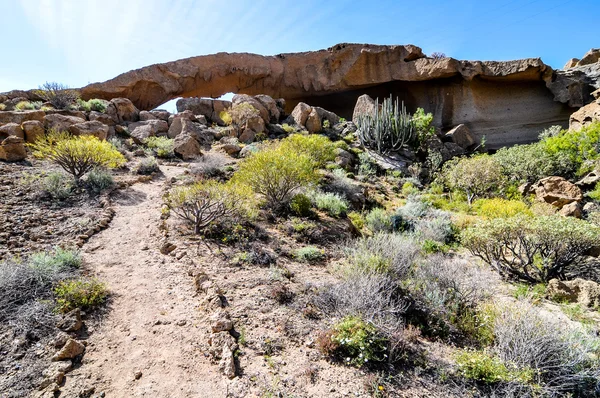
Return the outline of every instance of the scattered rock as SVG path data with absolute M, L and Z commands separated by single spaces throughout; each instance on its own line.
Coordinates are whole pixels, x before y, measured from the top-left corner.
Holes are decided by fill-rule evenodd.
M 9 123 L 1 126 L 0 127 L 0 139 L 2 139 L 1 137 L 14 136 L 18 137 L 19 138 L 25 139 L 25 135 L 23 130 L 21 126 L 19 124 L 13 123 Z
M 549 203 L 560 209 L 565 205 L 574 202 L 580 202 L 583 198 L 582 192 L 579 188 L 562 177 L 553 176 L 542 179 L 532 185 L 531 189 L 535 194 L 538 201 Z
M 136 371 L 134 374 L 134 378 L 135 380 L 139 380 L 142 376 L 144 374 L 140 371 Z
M 293 110 L 290 116 L 294 120 L 295 124 L 301 126 L 305 126 L 307 120 L 312 110 L 312 108 L 307 104 L 303 102 L 299 102 Z
M 109 132 L 109 126 L 102 123 L 96 120 L 97 121 L 88 121 L 72 125 L 68 128 L 71 134 L 78 136 L 81 135 L 91 135 L 101 140 L 106 140 L 108 136 Z
M 83 322 L 81 316 L 81 312 L 79 308 L 76 308 L 63 316 L 63 318 L 58 322 L 57 327 L 62 330 L 66 332 L 74 332 L 79 330 L 83 326 Z
M 475 140 L 467 126 L 463 124 L 459 124 L 459 125 L 455 127 L 446 133 L 445 137 L 465 150 L 475 144 Z
M 41 121 L 34 120 L 26 121 L 21 125 L 24 132 L 26 142 L 31 143 L 35 142 L 37 139 L 45 134 L 44 127 Z
M 168 242 L 164 242 L 160 248 L 160 250 L 161 254 L 166 255 L 167 255 L 174 251 L 177 247 L 175 244 Z
M 582 218 L 582 208 L 579 202 L 571 202 L 573 203 L 566 204 L 560 209 L 559 214 L 568 217 Z
M 106 110 L 106 114 L 112 116 L 114 120 L 118 123 L 131 122 L 137 122 L 139 119 L 139 111 L 133 103 L 129 99 L 125 98 L 113 98 L 110 102 Z
M 312 108 L 306 120 L 305 125 L 304 125 L 307 131 L 312 134 L 321 131 L 322 129 L 321 119 L 316 109 Z
M 185 160 L 195 159 L 201 155 L 201 147 L 197 140 L 191 136 L 187 134 L 181 134 L 175 137 L 174 144 L 174 150 L 175 154 Z
M 23 139 L 15 136 L 9 136 L 3 140 L 0 144 L 0 160 L 9 162 L 13 162 L 20 161 L 25 159 L 27 155 Z
M 212 314 L 210 318 L 212 331 L 215 333 L 226 331 L 230 331 L 233 327 L 233 323 L 230 318 L 229 314 L 225 311 L 218 311 Z
M 547 287 L 547 296 L 556 300 L 566 300 L 570 302 L 576 302 L 587 307 L 592 307 L 594 308 L 600 305 L 600 285 L 595 282 L 579 278 L 569 281 L 560 281 L 557 279 L 550 280 Z
M 84 353 L 86 347 L 80 342 L 71 338 L 66 343 L 59 352 L 56 353 L 52 358 L 53 361 L 60 361 L 69 359 L 73 359 L 78 356 Z
M 583 187 L 591 187 L 595 186 L 599 181 L 600 183 L 600 172 L 596 171 L 592 171 L 585 176 L 577 182 L 576 181 L 575 185 Z
M 363 94 L 358 98 L 353 112 L 352 121 L 356 123 L 360 115 L 372 115 L 375 113 L 376 105 L 376 101 L 367 94 Z

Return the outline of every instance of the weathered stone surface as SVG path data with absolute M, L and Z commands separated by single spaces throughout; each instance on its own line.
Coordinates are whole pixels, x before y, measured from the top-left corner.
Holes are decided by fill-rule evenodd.
M 250 105 L 259 111 L 261 117 L 265 123 L 269 123 L 270 119 L 270 114 L 266 107 L 259 101 L 253 97 L 245 94 L 236 94 L 232 99 L 232 107 L 236 108 L 235 107 L 241 104 L 245 103 Z
M 160 119 L 152 113 L 148 111 L 141 111 L 139 114 L 139 119 L 140 121 L 155 120 Z
M 582 207 L 580 203 L 578 202 L 571 202 L 573 203 L 566 204 L 560 209 L 559 214 L 564 215 L 562 216 L 569 217 L 582 218 Z
M 186 120 L 195 121 L 197 120 L 195 115 L 191 110 L 186 110 L 174 115 L 169 116 L 169 126 L 167 136 L 170 138 L 174 138 L 182 132 L 182 120 Z
M 117 123 L 116 116 L 116 115 L 112 116 L 108 114 L 95 111 L 91 111 L 88 117 L 90 121 L 98 121 L 104 124 L 109 126 L 113 126 Z
M 556 300 L 566 300 L 570 302 L 576 302 L 587 307 L 596 307 L 600 305 L 600 285 L 595 282 L 578 278 L 570 281 L 560 281 L 557 279 L 550 280 L 547 287 L 547 295 Z
M 150 111 L 150 113 L 160 120 L 168 121 L 169 117 L 170 116 L 171 116 L 170 112 L 169 112 L 165 110 L 156 109 L 158 110 L 154 110 Z
M 460 124 L 449 131 L 445 135 L 445 137 L 462 148 L 462 149 L 466 149 L 475 144 L 475 140 L 471 134 L 468 128 L 464 124 Z
M 599 99 L 581 108 L 577 111 L 572 114 L 569 121 L 569 127 L 571 130 L 578 131 L 584 127 L 597 121 L 600 121 L 600 99 Z
M 230 108 L 233 104 L 229 101 L 219 100 L 215 100 L 208 98 L 180 98 L 176 104 L 178 112 L 190 111 L 195 115 L 204 115 L 210 123 L 216 123 L 220 125 L 225 125 L 219 114 L 226 109 Z
M 60 361 L 74 358 L 84 353 L 86 347 L 82 343 L 78 341 L 70 338 L 60 351 L 55 354 L 52 358 L 53 361 Z
M 10 123 L 0 126 L 0 137 L 15 136 L 24 139 L 25 135 L 21 125 L 14 123 Z
M 43 126 L 42 122 L 35 120 L 25 121 L 21 126 L 24 132 L 26 142 L 31 143 L 35 142 L 37 139 L 45 134 L 44 126 Z
M 231 330 L 233 327 L 233 323 L 230 318 L 229 314 L 225 311 L 218 311 L 211 315 L 210 319 L 211 323 L 211 328 L 214 333 L 222 332 Z
M 191 136 L 187 134 L 179 134 L 174 140 L 174 152 L 180 157 L 185 160 L 195 159 L 201 155 L 201 149 L 200 145 L 196 139 Z
M 363 94 L 358 98 L 355 106 L 353 111 L 352 120 L 356 123 L 361 115 L 372 115 L 375 113 L 376 105 L 376 101 L 367 94 Z
M 19 137 L 11 135 L 4 139 L 0 144 L 0 160 L 10 162 L 14 162 L 22 160 L 26 158 L 26 150 L 24 144 L 24 140 Z
M 290 116 L 298 126 L 305 126 L 307 120 L 312 110 L 312 107 L 305 103 L 301 102 L 295 106 Z
M 307 131 L 312 134 L 318 132 L 322 130 L 321 118 L 320 118 L 319 114 L 315 108 L 312 108 L 306 120 L 305 125 Z
M 205 126 L 188 119 L 181 119 L 181 134 L 189 135 L 196 139 L 197 142 L 203 146 L 209 147 L 214 140 L 214 131 L 211 129 L 209 129 Z
M 580 202 L 583 198 L 582 192 L 579 187 L 571 183 L 562 177 L 553 176 L 541 179 L 530 188 L 535 194 L 538 201 L 549 203 L 560 209 L 566 205 L 575 202 Z
M 595 186 L 599 181 L 600 183 L 600 171 L 592 171 L 575 183 L 577 186 L 586 187 L 591 187 Z
M 139 111 L 129 98 L 113 97 L 111 98 L 103 98 L 106 99 L 110 99 L 110 102 L 107 108 L 106 113 L 114 118 L 118 123 L 129 122 L 135 122 L 139 120 Z
M 567 69 L 571 68 L 576 67 L 579 61 L 579 59 L 577 58 L 571 58 L 565 65 L 563 68 L 563 69 Z
M 86 120 L 87 120 L 87 118 L 86 113 L 83 112 L 78 110 L 64 109 L 50 109 L 45 111 L 46 115 L 52 115 L 56 114 L 60 115 L 73 117 L 80 118 Z
M 10 123 L 22 124 L 25 121 L 32 120 L 36 120 L 41 122 L 44 120 L 45 112 L 40 110 L 34 110 L 32 111 L 22 111 L 24 112 L 16 111 L 0 111 L 0 125 Z
M 253 97 L 258 101 L 267 109 L 269 116 L 269 120 L 264 121 L 267 123 L 278 123 L 280 119 L 281 115 L 281 110 L 277 105 L 277 101 L 268 95 L 261 94 Z
M 83 326 L 83 322 L 81 316 L 81 312 L 79 308 L 76 308 L 63 316 L 63 318 L 58 322 L 57 327 L 62 330 L 66 332 L 74 332 L 79 330 Z
M 593 63 L 597 63 L 600 59 L 600 49 L 590 49 L 577 64 L 577 66 L 583 66 L 593 64 Z
M 106 140 L 108 136 L 110 127 L 98 121 L 86 121 L 86 122 L 75 124 L 69 127 L 69 132 L 74 135 L 91 135 L 96 137 L 102 140 Z
M 86 121 L 85 119 L 73 116 L 68 116 L 60 114 L 49 114 L 44 117 L 44 125 L 46 130 L 69 131 L 69 129 L 72 125 L 77 124 L 83 123 Z

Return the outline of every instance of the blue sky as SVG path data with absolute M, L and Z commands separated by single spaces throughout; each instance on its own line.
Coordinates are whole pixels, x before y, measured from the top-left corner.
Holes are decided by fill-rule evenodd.
M 252 52 L 266 55 L 326 48 L 340 42 L 419 45 L 427 53 L 438 51 L 459 59 L 488 60 L 505 60 L 532 57 L 539 57 L 552 66 L 559 68 L 571 57 L 580 57 L 592 47 L 600 47 L 600 36 L 597 31 L 597 18 L 600 13 L 600 0 L 474 0 L 392 1 L 306 0 L 297 1 L 273 0 L 236 1 L 196 0 L 0 0 L 0 24 L 4 33 L 0 45 L 0 92 L 15 89 L 35 88 L 46 81 L 56 81 L 75 87 L 109 79 L 123 72 L 151 64 L 218 52 Z

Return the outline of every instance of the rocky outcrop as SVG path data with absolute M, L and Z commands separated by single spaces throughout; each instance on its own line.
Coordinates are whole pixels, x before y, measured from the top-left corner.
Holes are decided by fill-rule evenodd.
M 0 160 L 10 162 L 14 162 L 22 160 L 26 158 L 26 152 L 23 138 L 18 137 L 13 135 L 7 137 L 0 134 Z
M 552 176 L 540 180 L 531 186 L 531 191 L 534 192 L 538 201 L 549 203 L 558 208 L 561 209 L 568 204 L 581 202 L 584 197 L 580 188 L 568 181 L 562 177 Z
M 560 281 L 557 279 L 550 280 L 547 287 L 547 295 L 554 300 L 559 301 L 575 302 L 587 307 L 592 307 L 594 308 L 600 305 L 600 285 L 593 281 L 577 278 L 570 281 Z
M 570 116 L 569 124 L 569 128 L 573 130 L 578 131 L 584 127 L 595 122 L 600 121 L 600 99 L 598 99 L 593 102 L 581 108 Z
M 420 107 L 434 114 L 434 124 L 445 130 L 464 123 L 478 140 L 486 135 L 486 146 L 491 149 L 504 145 L 535 141 L 540 130 L 551 125 L 559 124 L 565 127 L 574 107 L 585 105 L 591 98 L 590 93 L 598 88 L 597 63 L 580 66 L 566 70 L 554 70 L 536 58 L 502 62 L 486 61 L 462 61 L 451 58 L 435 59 L 426 57 L 418 46 L 408 45 L 384 46 L 380 45 L 340 44 L 325 50 L 264 56 L 245 53 L 232 54 L 224 53 L 195 57 L 146 67 L 125 73 L 103 83 L 90 84 L 81 90 L 84 99 L 125 97 L 131 99 L 138 108 L 148 110 L 176 97 L 217 97 L 229 92 L 253 95 L 266 94 L 274 98 L 286 98 L 288 113 L 300 102 L 323 107 L 350 119 L 357 98 L 364 93 L 381 98 L 392 94 L 400 96 L 410 110 Z M 192 110 L 196 107 L 213 107 L 218 103 L 200 99 L 182 99 L 178 104 L 178 110 Z M 216 120 L 220 111 L 214 108 L 201 110 L 198 114 L 209 114 Z

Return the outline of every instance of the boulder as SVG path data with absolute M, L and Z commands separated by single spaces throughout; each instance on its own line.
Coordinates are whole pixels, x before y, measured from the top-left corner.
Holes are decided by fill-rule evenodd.
M 60 115 L 73 117 L 80 118 L 86 120 L 87 120 L 87 118 L 86 113 L 78 110 L 64 109 L 49 109 L 45 111 L 46 115 L 52 115 L 56 114 Z
M 44 117 L 44 125 L 46 130 L 65 131 L 69 131 L 69 129 L 72 125 L 77 124 L 83 123 L 86 121 L 85 119 L 73 116 L 68 116 L 60 114 L 49 114 Z
M 174 150 L 175 154 L 185 160 L 195 159 L 201 155 L 201 147 L 197 140 L 193 137 L 187 134 L 179 134 L 174 140 Z
M 149 112 L 158 119 L 166 121 L 168 121 L 170 116 L 171 116 L 170 112 L 169 112 L 165 110 L 157 109 L 158 110 L 153 110 Z
M 35 120 L 42 122 L 44 120 L 45 112 L 40 110 L 34 110 L 30 111 L 0 111 L 0 125 L 11 123 L 15 123 L 21 125 L 24 121 Z
M 583 198 L 582 191 L 576 186 L 562 177 L 553 176 L 544 178 L 532 185 L 531 190 L 536 196 L 536 200 L 543 202 L 549 203 L 560 209 L 566 205 L 575 202 L 580 202 Z
M 237 157 L 240 152 L 243 148 L 238 144 L 225 144 L 221 146 L 222 150 L 228 154 L 229 155 L 235 157 Z
M 25 159 L 27 154 L 24 144 L 24 140 L 22 138 L 15 136 L 9 136 L 0 143 L 0 160 L 9 162 L 13 162 L 20 161 Z
M 578 202 L 571 202 L 573 203 L 566 204 L 560 209 L 559 214 L 564 215 L 562 216 L 569 217 L 582 218 L 582 207 L 580 203 Z
M 233 330 L 233 323 L 230 318 L 229 314 L 225 311 L 218 311 L 211 315 L 210 320 L 212 332 L 215 333 Z
M 546 292 L 550 298 L 561 301 L 565 300 L 569 302 L 575 302 L 587 307 L 595 308 L 600 305 L 600 286 L 598 283 L 588 280 L 578 278 L 570 281 L 560 281 L 557 279 L 553 279 L 549 281 Z
M 31 143 L 35 142 L 37 139 L 45 134 L 44 127 L 41 121 L 34 120 L 26 121 L 21 125 L 24 132 L 26 142 Z
M 316 111 L 322 123 L 326 121 L 328 121 L 331 128 L 332 127 L 340 122 L 340 117 L 334 113 L 320 107 L 313 107 L 313 110 L 317 110 Z
M 583 66 L 593 64 L 593 63 L 597 63 L 600 59 L 600 49 L 590 49 L 577 64 L 577 66 Z
M 139 120 L 139 111 L 133 103 L 127 98 L 115 98 L 111 99 L 106 111 L 107 114 L 111 116 L 115 119 L 117 123 L 131 122 L 135 122 Z
M 305 125 L 306 130 L 311 134 L 316 133 L 322 130 L 321 118 L 320 118 L 319 114 L 316 109 L 312 108 L 306 120 Z
M 83 326 L 83 322 L 81 316 L 81 312 L 79 308 L 76 308 L 63 316 L 63 318 L 57 323 L 57 327 L 65 332 L 75 332 L 79 330 Z
M 108 114 L 95 111 L 91 111 L 88 117 L 90 121 L 98 121 L 106 125 L 110 126 L 114 126 L 117 122 L 114 117 Z
M 196 139 L 202 146 L 209 147 L 214 140 L 214 130 L 209 129 L 205 126 L 188 119 L 181 119 L 181 134 L 189 135 Z
M 84 353 L 86 347 L 82 343 L 78 341 L 73 339 L 69 339 L 59 352 L 56 353 L 52 358 L 53 361 L 58 361 L 74 359 L 76 357 Z
M 182 132 L 182 120 L 186 120 L 195 121 L 197 120 L 195 115 L 191 110 L 186 110 L 174 115 L 169 116 L 169 126 L 167 136 L 170 138 L 174 138 Z
M 309 116 L 312 110 L 312 108 L 306 103 L 301 102 L 296 105 L 291 114 L 291 117 L 294 121 L 296 125 L 304 127 Z
M 249 144 L 251 145 L 247 145 L 242 148 L 239 154 L 239 157 L 244 158 L 249 156 L 250 155 L 259 151 L 259 146 L 256 144 Z
M 267 123 L 271 123 L 275 124 L 279 122 L 281 115 L 281 109 L 277 106 L 277 102 L 271 97 L 263 94 L 260 94 L 253 97 L 258 101 L 259 103 L 267 109 L 269 116 L 269 120 L 265 121 Z
M 159 118 L 152 113 L 148 111 L 140 111 L 139 116 L 139 120 L 141 121 L 154 120 L 158 120 Z
M 0 139 L 6 138 L 8 136 L 15 136 L 24 139 L 25 135 L 21 125 L 14 123 L 10 123 L 0 126 Z
M 270 116 L 269 112 L 265 106 L 259 101 L 255 98 L 248 95 L 242 94 L 235 94 L 232 100 L 232 109 L 239 105 L 245 103 L 250 105 L 260 112 L 259 113 L 265 124 L 270 122 Z
M 209 123 L 216 123 L 220 125 L 225 125 L 219 114 L 226 109 L 230 108 L 233 104 L 229 101 L 219 100 L 215 100 L 208 98 L 201 98 L 193 97 L 191 98 L 182 98 L 177 101 L 177 108 L 178 112 L 190 111 L 195 115 L 204 115 Z
M 579 131 L 584 127 L 596 121 L 600 121 L 600 99 L 598 99 L 593 102 L 581 108 L 575 112 L 570 116 L 569 123 L 569 128 L 574 131 Z
M 467 126 L 463 124 L 460 124 L 449 131 L 444 135 L 448 140 L 456 144 L 465 150 L 475 144 L 475 140 Z
M 69 132 L 73 135 L 77 136 L 82 135 L 91 135 L 96 137 L 101 140 L 106 140 L 108 136 L 110 127 L 98 121 L 87 121 L 85 122 L 76 124 L 69 126 Z
M 577 58 L 572 58 L 564 65 L 563 69 L 568 69 L 576 67 L 578 63 L 580 60 Z
M 360 115 L 372 115 L 375 113 L 376 105 L 376 101 L 367 94 L 363 94 L 358 98 L 353 112 L 352 121 L 356 123 Z

